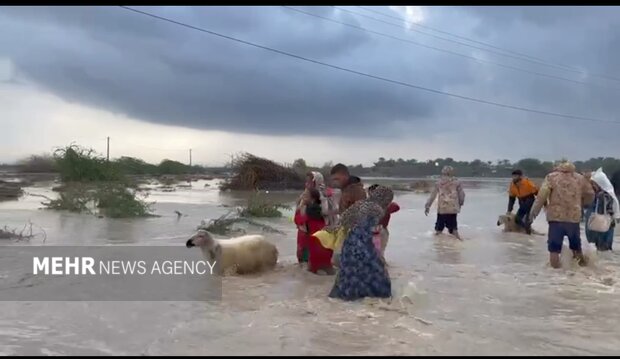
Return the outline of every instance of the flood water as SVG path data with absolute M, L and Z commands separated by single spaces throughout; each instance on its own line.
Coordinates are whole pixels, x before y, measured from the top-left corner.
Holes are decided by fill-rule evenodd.
M 398 192 L 395 198 L 402 208 L 390 221 L 390 239 L 386 253 L 394 294 L 392 302 L 376 300 L 348 303 L 326 298 L 335 278 L 327 276 L 315 276 L 299 268 L 295 260 L 296 230 L 288 212 L 284 218 L 265 221 L 287 234 L 265 234 L 279 248 L 279 265 L 275 271 L 256 276 L 224 278 L 222 301 L 212 302 L 1 302 L 0 331 L 0 354 L 133 355 L 373 355 L 617 355 L 620 347 L 620 294 L 618 280 L 620 256 L 612 253 L 594 254 L 583 236 L 583 244 L 593 260 L 588 267 L 580 268 L 566 260 L 564 269 L 554 270 L 549 267 L 545 237 L 503 233 L 496 225 L 497 216 L 507 210 L 506 183 L 496 181 L 466 182 L 466 202 L 459 219 L 460 232 L 466 240 L 461 243 L 447 236 L 433 236 L 434 215 L 424 216 L 425 193 Z M 44 244 L 39 236 L 26 245 L 183 245 L 201 220 L 218 217 L 230 210 L 226 207 L 244 203 L 247 194 L 218 193 L 214 181 L 209 188 L 200 180 L 191 189 L 181 188 L 169 193 L 153 191 L 149 198 L 160 217 L 128 220 L 101 219 L 94 216 L 39 210 L 41 197 L 26 196 L 18 201 L 0 203 L 0 225 L 20 229 L 28 220 L 45 230 L 47 238 Z M 271 193 L 262 195 L 293 204 L 296 193 Z M 47 185 L 25 189 L 28 193 L 54 195 Z M 538 230 L 547 233 L 543 213 L 533 226 Z M 177 219 L 176 210 L 187 215 Z

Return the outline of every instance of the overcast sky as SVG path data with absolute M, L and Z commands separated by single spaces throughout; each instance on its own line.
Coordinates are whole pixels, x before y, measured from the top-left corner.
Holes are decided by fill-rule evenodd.
M 111 156 L 132 155 L 156 162 L 164 158 L 188 161 L 188 149 L 192 147 L 194 163 L 223 164 L 233 152 L 247 151 L 287 163 L 301 157 L 318 166 L 328 161 L 370 164 L 379 157 L 427 159 L 441 157 L 469 160 L 517 159 L 530 156 L 551 160 L 565 157 L 576 159 L 603 156 L 620 156 L 620 8 L 608 7 L 373 7 L 393 19 L 355 7 L 343 8 L 378 19 L 382 22 L 330 7 L 296 7 L 310 13 L 430 46 L 544 75 L 536 75 L 476 61 L 369 33 L 279 7 L 143 7 L 139 9 L 219 33 L 338 66 L 436 90 L 538 110 L 615 121 L 619 124 L 578 121 L 493 107 L 358 76 L 227 40 L 115 7 L 0 7 L 0 162 L 9 162 L 74 141 L 105 153 L 105 137 L 111 137 Z M 530 56 L 556 68 L 493 53 L 502 51 L 468 41 L 464 37 Z M 415 32 L 420 31 L 464 43 L 470 47 Z M 459 38 L 412 25 L 416 24 L 455 34 Z M 578 71 L 560 70 L 557 65 L 568 66 Z

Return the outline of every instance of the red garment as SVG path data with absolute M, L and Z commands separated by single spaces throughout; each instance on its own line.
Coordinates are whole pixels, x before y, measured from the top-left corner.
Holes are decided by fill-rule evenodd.
M 304 215 L 300 217 L 305 223 L 308 230 L 308 248 L 309 252 L 308 269 L 315 274 L 320 269 L 326 270 L 332 268 L 331 262 L 333 250 L 322 247 L 319 239 L 311 235 L 321 230 L 325 227 L 325 222 L 324 218 L 317 219 Z
M 308 253 L 308 236 L 307 232 L 298 229 L 297 234 L 297 250 L 296 252 L 299 263 L 306 262 L 308 261 L 309 254 Z M 300 212 L 298 208 L 295 213 L 294 220 L 295 224 L 299 227 L 307 228 L 304 217 Z
M 388 207 L 385 215 L 380 222 L 380 223 L 383 227 L 387 229 L 391 216 L 392 213 L 399 212 L 400 208 L 398 204 L 394 202 L 391 202 Z

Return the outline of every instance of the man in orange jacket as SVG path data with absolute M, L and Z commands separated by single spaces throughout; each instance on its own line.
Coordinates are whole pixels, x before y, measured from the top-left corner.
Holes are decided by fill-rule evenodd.
M 516 224 L 521 226 L 525 229 L 527 234 L 531 234 L 531 224 L 528 218 L 528 215 L 535 201 L 538 189 L 534 183 L 528 178 L 523 176 L 523 172 L 518 169 L 512 172 L 512 181 L 509 188 L 509 193 L 508 214 L 512 213 L 516 199 L 518 198 L 519 202 L 519 208 L 515 217 Z

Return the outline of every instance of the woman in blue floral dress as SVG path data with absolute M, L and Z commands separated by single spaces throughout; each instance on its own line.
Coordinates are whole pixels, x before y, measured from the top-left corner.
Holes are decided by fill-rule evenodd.
M 337 276 L 329 297 L 351 301 L 368 297 L 391 298 L 391 282 L 385 265 L 372 242 L 374 229 L 382 218 L 387 207 L 393 201 L 393 192 L 387 187 L 380 186 L 371 192 L 368 198 L 357 202 L 343 213 L 341 219 L 341 224 L 349 233 L 344 241 L 340 255 L 340 264 Z

